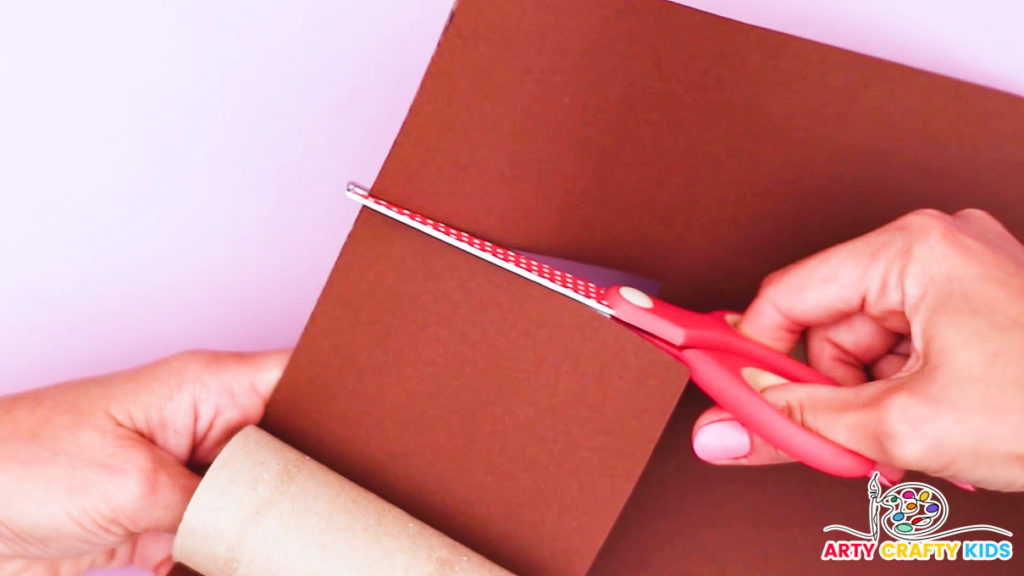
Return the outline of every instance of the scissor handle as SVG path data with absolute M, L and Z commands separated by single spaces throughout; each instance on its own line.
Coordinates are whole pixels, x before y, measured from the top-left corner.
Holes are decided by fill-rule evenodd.
M 721 407 L 732 415 L 750 431 L 781 451 L 807 465 L 830 474 L 843 477 L 856 477 L 869 476 L 876 468 L 876 463 L 870 459 L 844 447 L 813 432 L 787 417 L 766 401 L 744 376 L 744 371 L 754 368 L 773 372 L 769 368 L 750 359 L 725 352 L 694 349 L 679 350 L 679 357 L 691 370 L 691 379 Z
M 717 350 L 730 353 L 737 356 L 747 358 L 758 366 L 750 366 L 776 374 L 791 382 L 810 383 L 837 386 L 836 382 L 808 365 L 792 357 L 746 337 L 739 333 L 730 321 L 730 317 L 740 318 L 740 313 L 731 311 L 716 311 L 703 315 L 715 325 L 714 331 L 725 334 L 704 345 L 699 342 L 685 347 L 707 350 Z M 697 336 L 691 334 L 691 341 L 697 340 Z M 700 336 L 710 340 L 705 334 Z
M 763 385 L 755 386 L 762 379 L 777 376 L 776 382 L 786 381 L 832 385 L 836 383 L 810 367 L 782 353 L 743 337 L 726 320 L 730 312 L 698 313 L 683 309 L 640 293 L 631 288 L 611 287 L 605 292 L 605 298 L 616 317 L 653 343 L 676 357 L 691 369 L 691 379 L 720 406 L 731 414 L 751 432 L 795 459 L 823 472 L 842 477 L 868 476 L 879 467 L 874 461 L 815 433 L 787 417 L 766 401 L 760 394 Z

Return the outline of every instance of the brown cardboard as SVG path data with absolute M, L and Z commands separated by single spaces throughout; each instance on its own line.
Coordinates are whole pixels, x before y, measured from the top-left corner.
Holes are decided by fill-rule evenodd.
M 374 189 L 375 194 L 504 245 L 636 272 L 663 281 L 663 297 L 692 309 L 743 308 L 766 273 L 800 257 L 878 226 L 914 208 L 985 207 L 1023 237 L 1024 101 L 1014 96 L 701 13 L 659 0 L 462 0 Z M 526 574 L 583 574 L 602 543 L 592 574 L 787 573 L 862 571 L 863 566 L 821 563 L 824 524 L 867 524 L 864 482 L 836 479 L 796 466 L 750 469 L 720 469 L 697 461 L 689 446 L 690 426 L 708 400 L 691 388 L 674 407 L 686 371 L 620 327 L 580 306 L 380 217 L 363 213 L 357 222 L 262 424 L 275 435 L 511 570 Z M 1023 496 L 960 492 L 936 480 L 951 502 L 950 524 L 990 523 L 1024 533 Z M 1019 559 L 992 563 L 928 563 L 928 573 L 1021 572 Z M 613 528 L 614 519 L 643 463 L 647 468 Z M 874 561 L 872 571 L 904 572 L 904 563 Z M 648 457 L 666 415 L 676 409 L 649 463 Z

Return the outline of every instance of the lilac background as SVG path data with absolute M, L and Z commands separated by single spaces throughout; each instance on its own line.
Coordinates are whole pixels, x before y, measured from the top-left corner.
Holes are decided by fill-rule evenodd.
M 0 3 L 0 293 L 0 394 L 125 367 L 191 347 L 248 349 L 290 345 L 296 341 L 356 212 L 340 193 L 347 179 L 371 184 L 404 117 L 451 6 L 451 0 L 144 2 L 109 0 L 81 3 L 40 0 Z M 813 0 L 698 0 L 684 3 L 756 24 L 1024 94 L 1024 3 L 1013 0 L 848 0 L 828 2 Z

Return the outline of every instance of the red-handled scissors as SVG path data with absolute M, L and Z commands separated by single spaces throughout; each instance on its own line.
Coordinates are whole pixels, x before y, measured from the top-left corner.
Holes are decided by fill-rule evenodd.
M 729 320 L 730 312 L 696 313 L 654 298 L 634 288 L 622 286 L 602 287 L 532 259 L 373 196 L 366 189 L 350 183 L 346 195 L 364 206 L 419 230 L 431 236 L 584 304 L 618 321 L 690 367 L 692 380 L 720 406 L 731 414 L 750 431 L 793 458 L 821 471 L 841 477 L 871 476 L 877 470 L 885 479 L 896 479 L 899 473 L 818 435 L 788 418 L 764 400 L 760 393 L 765 387 L 787 381 L 832 385 L 836 383 L 810 367 L 784 354 L 744 337 L 735 330 Z

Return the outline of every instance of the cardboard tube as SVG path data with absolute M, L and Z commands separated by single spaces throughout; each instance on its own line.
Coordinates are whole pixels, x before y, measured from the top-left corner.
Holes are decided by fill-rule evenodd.
M 174 558 L 206 576 L 350 575 L 405 576 L 453 574 L 510 575 L 510 573 L 256 427 L 250 425 L 230 441 L 205 475 L 187 508 L 174 544 Z

